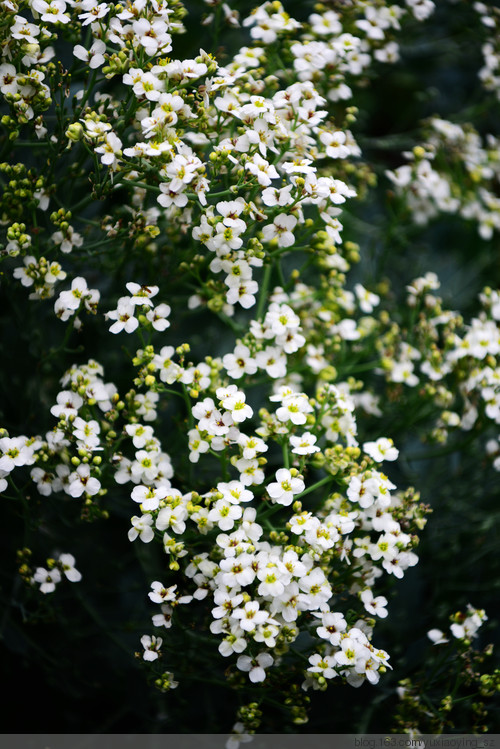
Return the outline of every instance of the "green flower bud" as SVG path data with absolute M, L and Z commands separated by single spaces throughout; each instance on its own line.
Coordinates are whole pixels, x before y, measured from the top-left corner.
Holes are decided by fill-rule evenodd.
M 80 141 L 83 137 L 84 131 L 82 124 L 78 122 L 71 124 L 67 129 L 65 133 L 66 137 L 71 141 L 76 142 Z

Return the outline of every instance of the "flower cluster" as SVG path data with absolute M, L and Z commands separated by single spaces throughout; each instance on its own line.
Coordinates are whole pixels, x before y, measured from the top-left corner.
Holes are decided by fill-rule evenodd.
M 405 206 L 416 223 L 422 225 L 443 213 L 457 214 L 465 219 L 477 222 L 479 237 L 488 241 L 500 227 L 499 218 L 499 200 L 495 190 L 499 179 L 499 139 L 489 133 L 484 139 L 470 124 L 465 126 L 435 117 L 428 122 L 429 137 L 424 143 L 403 154 L 411 162 L 386 173 L 398 194 L 404 198 Z
M 170 568 L 182 573 L 189 601 L 212 601 L 210 630 L 218 639 L 221 656 L 239 655 L 236 665 L 254 683 L 266 680 L 266 669 L 285 662 L 284 654 L 303 630 L 318 641 L 303 686 L 326 687 L 326 680 L 340 674 L 356 687 L 366 678 L 374 684 L 388 665 L 388 655 L 371 645 L 372 626 L 362 617 L 349 622 L 331 605 L 335 598 L 329 578 L 334 569 L 343 568 L 347 587 L 369 615 L 386 616 L 386 599 L 371 592 L 376 580 L 385 573 L 399 577 L 418 560 L 412 549 L 414 538 L 403 531 L 397 517 L 423 517 L 411 498 L 391 492 L 396 488 L 376 467 L 381 461 L 397 459 L 397 449 L 386 437 L 357 446 L 354 405 L 348 392 L 331 385 L 322 387 L 312 399 L 291 383 L 280 385 L 279 372 L 273 373 L 272 363 L 265 365 L 268 374 L 277 381 L 269 400 L 276 404 L 274 411 L 260 410 L 260 427 L 245 392 L 235 384 L 223 384 L 223 371 L 239 382 L 244 375 L 248 385 L 258 372 L 259 358 L 254 349 L 262 344 L 269 360 L 268 340 L 287 339 L 287 327 L 303 341 L 291 352 L 296 355 L 305 343 L 297 315 L 287 303 L 272 302 L 262 324 L 252 323 L 244 344 L 238 343 L 234 353 L 210 364 L 216 375 L 198 384 L 197 401 L 191 410 L 195 425 L 188 435 L 191 461 L 200 464 L 216 456 L 233 470 L 210 491 L 174 488 L 172 471 L 158 470 L 158 445 L 151 426 L 136 424 L 124 427 L 138 451 L 132 463 L 122 456 L 116 480 L 125 481 L 124 464 L 134 485 L 131 496 L 143 513 L 133 517 L 128 539 L 148 544 L 159 539 L 170 560 Z M 174 590 L 149 596 L 163 607 L 155 626 L 172 626 L 171 600 L 178 602 Z M 183 382 L 184 367 L 171 361 L 175 349 L 162 350 L 170 377 L 161 366 L 160 381 Z M 304 505 L 301 498 L 334 481 L 344 492 L 327 493 L 322 500 Z M 205 551 L 189 551 L 193 527 L 214 544 Z M 284 464 L 271 472 L 266 469 L 273 442 L 281 445 Z M 307 485 L 304 476 L 316 467 L 326 466 L 327 475 Z M 283 351 L 283 374 L 287 371 L 287 355 Z M 151 649 L 148 639 L 147 658 L 152 660 Z M 312 612 L 320 621 L 304 616 Z
M 75 568 L 75 558 L 70 553 L 60 553 L 56 559 L 47 559 L 47 568 L 41 567 L 37 567 L 30 582 L 39 586 L 39 591 L 44 594 L 52 593 L 64 577 L 71 582 L 79 582 L 82 578 L 82 574 Z
M 396 711 L 395 729 L 419 735 L 432 731 L 439 734 L 452 729 L 457 725 L 471 725 L 477 733 L 488 732 L 487 721 L 493 717 L 490 713 L 500 682 L 500 674 L 497 668 L 492 672 L 485 671 L 485 663 L 492 656 L 493 645 L 488 645 L 480 651 L 475 643 L 479 638 L 479 630 L 488 618 L 483 610 L 468 604 L 466 611 L 458 611 L 450 617 L 450 632 L 453 636 L 450 640 L 441 629 L 433 629 L 428 632 L 428 639 L 438 648 L 441 670 L 444 663 L 448 664 L 447 673 L 453 672 L 454 692 L 449 691 L 449 682 L 441 677 L 434 680 L 430 699 L 422 700 L 421 688 L 426 677 L 424 667 L 411 678 L 401 680 L 397 690 L 400 703 Z
M 500 79 L 498 73 L 500 65 L 499 28 L 499 21 L 498 8 L 486 4 L 482 2 L 475 2 L 473 6 L 479 16 L 484 29 L 486 38 L 482 46 L 482 53 L 484 64 L 479 71 L 478 75 L 485 89 L 493 92 L 498 99 L 500 95 Z
M 110 328 L 110 332 L 116 334 L 123 331 L 131 333 L 138 328 L 141 318 L 135 317 L 137 311 L 143 311 L 143 320 L 149 322 L 156 331 L 163 331 L 168 328 L 170 324 L 167 318 L 171 311 L 169 306 L 163 303 L 155 307 L 151 300 L 159 291 L 158 286 L 142 286 L 136 283 L 130 282 L 125 286 L 132 296 L 124 296 L 119 298 L 116 310 L 105 313 L 107 318 L 115 321 Z
M 499 449 L 496 426 L 500 423 L 499 402 L 500 307 L 498 291 L 487 287 L 479 294 L 480 312 L 467 323 L 457 311 L 443 309 L 442 299 L 434 293 L 441 287 L 437 274 L 429 273 L 408 285 L 406 303 L 408 313 L 412 318 L 419 310 L 419 320 L 407 334 L 392 320 L 390 330 L 386 330 L 378 339 L 377 346 L 381 354 L 381 367 L 379 371 L 392 386 L 401 385 L 411 388 L 419 388 L 420 396 L 430 399 L 437 405 L 434 426 L 428 436 L 444 444 L 457 429 L 472 432 L 481 426 L 486 433 L 483 448 L 496 470 L 500 470 Z
M 476 637 L 479 629 L 488 618 L 484 610 L 480 609 L 476 609 L 470 604 L 468 604 L 466 613 L 458 612 L 453 615 L 450 627 L 450 631 L 453 636 L 458 639 L 470 640 Z M 438 629 L 433 629 L 428 632 L 429 639 L 435 644 L 439 644 L 449 642 L 442 631 Z
M 15 155 L 34 145 L 27 163 L 0 164 L 0 223 L 6 284 L 14 300 L 32 301 L 32 325 L 48 332 L 29 342 L 35 351 L 43 339 L 36 370 L 48 378 L 34 436 L 0 434 L 0 492 L 41 518 L 71 515 L 72 521 L 113 521 L 147 571 L 154 634 L 137 635 L 143 649 L 136 654 L 162 693 L 189 682 L 195 669 L 182 663 L 183 637 L 204 638 L 199 660 L 244 695 L 257 693 L 259 702 L 240 705 L 234 735 L 257 730 L 266 695 L 276 691 L 295 723 L 306 723 L 309 694 L 335 683 L 376 685 L 390 668 L 390 653 L 379 647 L 377 625 L 390 617 L 389 588 L 419 561 L 416 551 L 429 511 L 399 471 L 401 443 L 384 422 L 391 404 L 421 399 L 431 412 L 428 438 L 445 443 L 453 429 L 478 430 L 492 465 L 500 471 L 500 445 L 495 428 L 500 422 L 500 292 L 488 287 L 480 294 L 480 311 L 465 322 L 458 312 L 443 308 L 437 275 L 431 272 L 408 283 L 404 301 L 395 306 L 388 282 L 349 272 L 365 250 L 347 238 L 357 226 L 353 206 L 377 183 L 374 169 L 365 162 L 363 138 L 357 135 L 358 97 L 380 67 L 401 61 L 400 34 L 433 17 L 432 0 L 373 1 L 307 6 L 297 21 L 279 0 L 263 3 L 247 16 L 214 1 L 200 28 L 213 31 L 213 48 L 222 22 L 246 44 L 218 56 L 175 38 L 187 30 L 188 10 L 177 0 L 134 0 L 121 4 L 83 0 L 0 0 L 0 95 L 7 112 L 0 120 Z M 500 226 L 497 195 L 500 176 L 499 139 L 435 116 L 427 122 L 425 144 L 405 153 L 408 164 L 385 172 L 404 210 L 421 226 L 443 212 L 474 220 L 487 241 Z M 52 593 L 62 578 L 80 581 L 73 554 L 65 553 L 22 576 L 31 589 Z M 451 626 L 455 638 L 472 637 L 485 615 L 474 610 Z M 37 491 L 36 503 L 17 485 L 15 470 Z M 493 88 L 497 66 L 489 52 L 485 85 Z M 496 14 L 475 3 L 487 29 Z

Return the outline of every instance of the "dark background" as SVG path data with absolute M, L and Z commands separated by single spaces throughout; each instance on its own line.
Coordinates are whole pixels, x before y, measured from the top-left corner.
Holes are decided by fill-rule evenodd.
M 164 631 L 163 638 L 178 638 L 177 654 L 168 668 L 185 676 L 178 689 L 163 695 L 147 682 L 147 668 L 132 655 L 140 646 L 137 633 L 152 632 L 150 617 L 156 611 L 147 598 L 150 582 L 157 576 L 163 562 L 127 540 L 130 512 L 128 494 L 119 487 L 108 503 L 112 518 L 89 525 L 78 520 L 79 512 L 71 502 L 40 499 L 32 484 L 20 482 L 32 507 L 43 504 L 43 523 L 34 521 L 12 500 L 4 499 L 0 573 L 1 631 L 2 729 L 5 733 L 216 733 L 231 730 L 237 703 L 231 690 L 220 685 L 226 663 L 215 657 L 217 643 L 200 646 L 187 618 L 183 628 Z M 387 193 L 390 187 L 383 170 L 401 165 L 400 150 L 393 142 L 418 143 L 418 122 L 431 114 L 472 121 L 480 131 L 498 133 L 498 102 L 481 90 L 477 77 L 482 29 L 469 4 L 440 2 L 435 15 L 424 24 L 410 23 L 401 36 L 401 61 L 393 66 L 378 66 L 354 100 L 361 111 L 354 130 L 366 158 L 379 175 L 379 187 L 364 204 L 354 204 L 352 219 L 346 218 L 344 237 L 359 242 L 363 259 L 351 276 L 369 286 L 386 277 L 398 294 L 411 279 L 431 269 L 440 275 L 445 305 L 473 315 L 477 294 L 486 283 L 496 287 L 500 281 L 498 237 L 486 243 L 477 236 L 476 228 L 448 216 L 421 231 L 406 221 L 387 229 Z M 426 423 L 402 424 L 398 401 L 384 412 L 384 429 L 401 449 L 402 458 L 390 478 L 399 486 L 414 484 L 433 511 L 419 547 L 420 564 L 391 586 L 388 618 L 377 625 L 377 644 L 389 651 L 394 670 L 375 687 L 365 684 L 358 691 L 336 682 L 324 693 L 312 693 L 311 721 L 303 727 L 287 727 L 279 704 L 268 706 L 265 732 L 343 733 L 389 731 L 397 699 L 395 688 L 400 679 L 414 675 L 422 664 L 435 657 L 424 633 L 435 625 L 446 629 L 449 615 L 470 602 L 490 615 L 479 644 L 498 640 L 498 605 L 500 581 L 498 475 L 484 465 L 482 448 L 472 442 L 466 449 L 419 461 L 410 455 L 426 453 L 419 440 Z M 25 288 L 1 285 L 2 348 L 0 422 L 14 434 L 42 433 L 53 425 L 48 411 L 59 389 L 58 378 L 81 355 L 77 352 L 53 360 L 45 355 L 58 341 L 59 331 L 53 332 L 50 309 L 27 302 Z M 53 598 L 25 590 L 17 574 L 16 550 L 28 545 L 39 565 L 54 550 L 74 552 L 85 579 L 78 585 L 61 585 Z M 215 49 L 208 29 L 199 25 L 205 4 L 188 1 L 188 34 L 176 40 L 174 50 L 179 56 L 194 57 L 200 48 Z M 221 28 L 216 45 L 223 58 L 248 39 L 245 31 Z M 93 351 L 95 324 L 89 321 L 78 343 L 99 360 L 100 351 Z M 311 2 L 287 2 L 286 9 L 301 21 L 314 9 Z M 119 385 L 129 377 L 110 356 L 105 377 Z M 203 339 L 217 340 L 221 329 L 204 319 Z M 210 663 L 219 663 L 211 684 L 201 679 Z M 490 731 L 500 730 L 497 713 L 493 713 Z M 253 3 L 237 3 L 243 18 Z M 189 331 L 184 327 L 172 333 L 185 341 Z M 370 225 L 363 234 L 357 218 Z M 468 731 L 466 723 L 456 730 Z

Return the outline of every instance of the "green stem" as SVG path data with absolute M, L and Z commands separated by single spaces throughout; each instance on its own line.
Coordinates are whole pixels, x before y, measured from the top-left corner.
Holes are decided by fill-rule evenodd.
M 84 197 L 77 203 L 71 207 L 72 215 L 76 216 L 84 208 L 95 200 L 91 193 Z M 56 197 L 57 202 L 62 206 L 62 204 Z
M 194 428 L 194 418 L 192 414 L 192 409 L 191 400 L 188 392 L 186 386 L 182 383 L 182 390 L 183 396 L 186 406 L 187 413 L 188 419 L 188 430 Z
M 358 366 L 354 365 L 350 367 L 339 369 L 339 377 L 345 377 L 352 373 L 357 373 L 359 372 L 372 370 L 380 366 L 381 362 L 380 359 L 377 359 Z
M 290 469 L 290 461 L 289 457 L 288 444 L 286 440 L 284 440 L 282 444 L 282 445 L 283 464 L 286 469 Z
M 128 186 L 137 187 L 143 189 L 148 190 L 157 194 L 162 193 L 159 187 L 155 185 L 151 185 L 145 182 L 141 182 L 133 180 L 124 179 L 122 180 L 117 180 L 115 183 L 115 187 L 124 187 Z
M 17 140 L 14 142 L 14 146 L 18 146 L 26 148 L 26 147 L 35 148 L 48 147 L 50 144 L 46 140 L 38 141 L 31 141 Z
M 90 79 L 89 83 L 85 86 L 84 90 L 85 92 L 80 104 L 79 110 L 76 116 L 80 117 L 91 94 L 97 77 L 98 71 L 94 70 Z
M 256 319 L 259 320 L 263 317 L 264 310 L 268 297 L 268 291 L 269 289 L 272 271 L 272 264 L 265 265 L 259 296 L 256 314 Z
M 294 499 L 298 500 L 322 486 L 334 480 L 334 476 L 328 475 L 303 491 L 299 494 L 296 495 Z
M 246 328 L 241 324 L 236 322 L 231 318 L 222 312 L 217 312 L 217 316 L 218 316 L 220 320 L 230 327 L 236 335 L 241 335 L 245 332 Z
M 264 510 L 258 517 L 259 522 L 265 521 L 274 514 L 278 511 L 284 507 L 280 504 L 274 504 Z
M 279 257 L 288 252 L 304 251 L 309 249 L 308 245 L 293 245 L 290 247 L 282 247 L 269 253 L 269 257 L 272 258 Z

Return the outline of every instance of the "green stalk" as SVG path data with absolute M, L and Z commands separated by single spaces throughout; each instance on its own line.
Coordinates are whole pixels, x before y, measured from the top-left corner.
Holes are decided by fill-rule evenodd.
M 265 265 L 259 296 L 257 307 L 256 315 L 256 319 L 259 320 L 263 317 L 264 310 L 268 297 L 268 291 L 269 289 L 272 271 L 272 264 Z
M 311 486 L 306 489 L 302 492 L 296 495 L 295 500 L 301 499 L 301 498 L 314 491 L 318 488 L 334 480 L 334 476 L 328 475 Z

